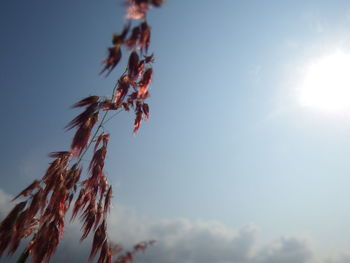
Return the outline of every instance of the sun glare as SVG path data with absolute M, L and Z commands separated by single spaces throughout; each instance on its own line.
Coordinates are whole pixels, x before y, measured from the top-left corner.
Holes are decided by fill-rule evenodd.
M 331 55 L 325 56 L 315 60 L 306 67 L 304 80 L 301 86 L 300 95 L 300 101 L 303 106 L 321 110 L 336 112 L 343 112 L 350 109 L 350 55 L 340 51 Z

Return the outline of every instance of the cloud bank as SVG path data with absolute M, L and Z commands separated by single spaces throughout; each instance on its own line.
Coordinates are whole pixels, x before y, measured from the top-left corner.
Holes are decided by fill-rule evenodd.
M 139 254 L 135 259 L 134 263 L 315 263 L 309 244 L 304 239 L 295 237 L 283 237 L 271 243 L 260 247 L 256 246 L 257 234 L 257 228 L 251 224 L 235 230 L 218 222 L 210 222 L 200 221 L 192 222 L 186 219 L 177 219 L 159 220 L 143 217 L 129 208 L 119 205 L 115 205 L 111 212 L 109 227 L 109 236 L 113 241 L 124 244 L 126 248 L 140 241 L 153 239 L 157 240 L 156 246 L 148 248 L 143 254 Z M 91 239 L 79 244 L 79 240 L 81 235 L 79 223 L 67 224 L 65 235 L 52 262 L 86 262 L 91 244 Z M 2 219 L 11 207 L 10 201 L 11 197 L 0 189 L 0 215 Z M 324 261 L 326 263 L 350 263 L 350 256 L 344 255 L 336 259 Z M 9 258 L 3 257 L 0 262 L 16 262 L 16 256 Z

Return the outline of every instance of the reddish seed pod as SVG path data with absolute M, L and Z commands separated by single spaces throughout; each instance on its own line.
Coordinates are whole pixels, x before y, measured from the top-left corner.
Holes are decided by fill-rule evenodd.
M 128 93 L 130 86 L 130 80 L 128 76 L 127 75 L 123 75 L 118 81 L 118 87 L 114 100 L 117 106 L 121 106 L 120 105 L 124 100 Z
M 119 44 L 119 46 L 123 44 L 127 34 L 128 34 L 130 27 L 131 23 L 129 21 L 125 26 L 121 34 L 114 34 L 113 37 L 112 42 L 114 46 L 118 46 Z
M 91 252 L 89 258 L 89 260 L 92 260 L 95 256 L 98 251 L 99 250 L 101 249 L 106 239 L 106 223 L 104 220 L 95 232 L 94 236 L 93 241 Z
M 98 99 L 99 101 L 99 96 L 91 96 L 87 97 L 78 102 L 71 107 L 74 108 L 86 106 L 91 105 L 97 103 Z
M 27 196 L 36 188 L 40 185 L 41 181 L 42 180 L 34 180 L 32 184 L 31 184 L 20 193 L 14 198 L 11 200 L 13 201 L 19 197 L 22 196 L 26 197 Z
M 152 0 L 151 2 L 153 6 L 158 7 L 159 7 L 166 1 L 162 0 Z
M 115 67 L 116 67 L 120 60 L 122 56 L 120 45 L 118 45 L 108 49 L 108 57 L 103 62 L 104 65 L 105 63 L 105 66 L 101 72 L 99 73 L 102 74 L 106 71 L 107 71 L 106 77 L 107 76 L 108 76 Z
M 152 79 L 153 72 L 152 68 L 150 68 L 146 70 L 140 82 L 139 83 L 139 89 L 137 94 L 138 98 L 140 98 L 144 97 L 147 92 Z
M 140 32 L 141 30 L 140 37 L 138 46 L 141 50 L 145 50 L 147 54 L 147 52 L 150 44 L 151 34 L 151 27 L 145 22 L 143 22 L 140 26 Z
M 131 48 L 135 46 L 139 38 L 141 32 L 139 27 L 134 27 L 132 31 L 131 35 L 128 40 L 127 39 L 125 43 L 127 47 Z
M 134 80 L 138 75 L 139 61 L 139 57 L 136 51 L 134 51 L 130 54 L 128 64 L 128 73 L 130 78 Z
M 149 107 L 147 103 L 144 103 L 142 106 L 142 110 L 145 116 L 145 120 L 148 120 L 149 118 Z
M 129 19 L 134 19 L 136 20 L 144 18 L 149 8 L 149 4 L 147 0 L 129 0 L 128 2 L 129 6 L 127 10 L 127 12 L 126 17 Z

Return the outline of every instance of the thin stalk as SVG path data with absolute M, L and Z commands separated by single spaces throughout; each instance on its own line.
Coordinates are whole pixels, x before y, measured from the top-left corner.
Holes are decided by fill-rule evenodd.
M 105 123 L 104 122 L 107 116 L 109 111 L 107 110 L 106 110 L 98 126 L 89 143 L 81 155 L 76 164 L 79 165 L 79 164 L 82 160 L 84 156 L 89 149 L 91 145 L 97 137 L 98 133 Z M 118 83 L 116 83 L 114 87 L 112 92 L 111 99 L 112 100 L 115 93 L 115 91 L 118 85 Z M 109 119 L 105 122 L 107 122 L 111 119 Z M 124 73 L 125 74 L 126 70 Z
M 105 112 L 100 123 L 91 139 L 89 143 L 82 154 L 81 155 L 76 164 L 78 165 L 81 161 L 84 156 L 89 149 L 91 145 L 94 141 L 96 138 L 98 133 L 102 127 L 104 123 L 103 123 L 105 119 L 108 114 L 108 111 L 105 111 Z
M 123 109 L 121 109 L 118 111 L 106 120 L 103 124 L 104 125 L 107 123 L 117 115 L 123 111 Z

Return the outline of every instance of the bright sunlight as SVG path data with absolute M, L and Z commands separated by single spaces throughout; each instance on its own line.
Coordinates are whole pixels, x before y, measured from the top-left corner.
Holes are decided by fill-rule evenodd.
M 340 51 L 317 59 L 311 63 L 306 67 L 305 76 L 301 87 L 300 96 L 300 101 L 303 106 L 331 112 L 343 112 L 346 110 L 350 109 L 350 55 Z

